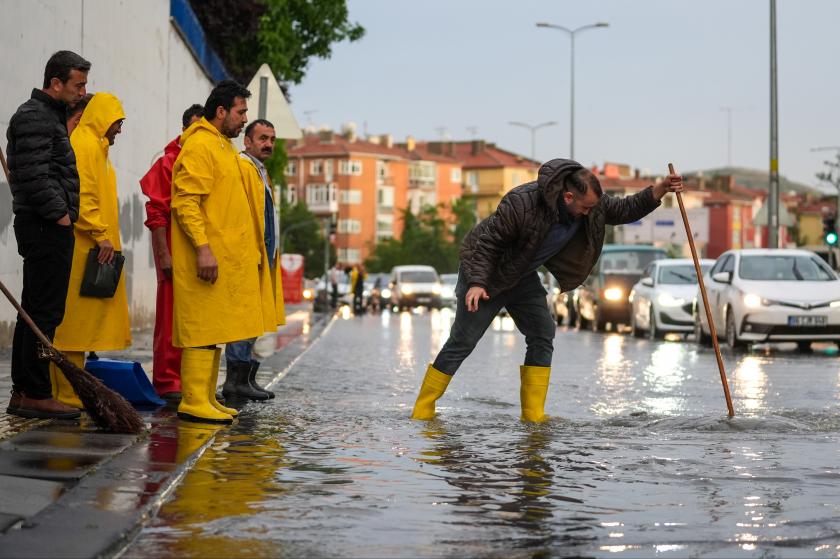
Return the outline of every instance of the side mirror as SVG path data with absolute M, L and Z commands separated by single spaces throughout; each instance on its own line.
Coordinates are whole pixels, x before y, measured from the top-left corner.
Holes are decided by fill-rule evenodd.
M 732 279 L 731 272 L 718 272 L 712 275 L 712 280 L 716 282 L 721 283 L 730 284 Z
M 652 278 L 650 277 L 646 277 L 641 279 L 641 284 L 648 287 L 652 287 L 654 286 L 654 282 Z

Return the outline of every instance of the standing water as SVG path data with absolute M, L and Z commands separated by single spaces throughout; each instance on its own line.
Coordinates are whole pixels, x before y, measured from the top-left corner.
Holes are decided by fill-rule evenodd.
M 728 420 L 714 352 L 685 341 L 652 342 L 621 335 L 558 330 L 546 412 L 553 418 L 545 424 L 530 425 L 519 422 L 519 365 L 525 353 L 524 342 L 509 320 L 500 317 L 456 375 L 438 406 L 438 418 L 428 423 L 408 420 L 425 369 L 447 337 L 453 316 L 447 311 L 339 317 L 278 385 L 277 398 L 266 404 L 250 403 L 234 426 L 222 429 L 180 424 L 187 441 L 198 430 L 217 431 L 216 440 L 123 556 L 188 557 L 416 557 L 421 556 L 840 557 L 840 366 L 835 351 L 822 348 L 808 354 L 776 348 L 744 353 L 724 352 L 737 417 Z

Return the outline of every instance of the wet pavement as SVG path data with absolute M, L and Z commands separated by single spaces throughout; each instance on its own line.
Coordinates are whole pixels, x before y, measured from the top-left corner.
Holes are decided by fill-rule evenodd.
M 4 414 L 0 428 L 0 557 L 91 557 L 111 554 L 123 547 L 145 520 L 152 516 L 212 440 L 216 430 L 180 422 L 172 409 L 161 408 L 141 412 L 150 429 L 140 436 L 111 434 L 98 431 L 85 416 L 79 421 L 20 421 Z M 320 334 L 326 323 L 323 316 L 314 315 L 306 308 L 291 307 L 287 326 L 261 340 L 261 348 L 271 347 L 277 352 L 264 361 L 260 371 L 260 383 L 276 383 L 291 365 Z M 150 333 L 139 333 L 130 351 L 102 355 L 145 362 L 147 371 L 151 366 Z M 3 409 L 8 401 L 9 369 L 7 360 L 0 368 Z
M 508 319 L 499 321 L 459 371 L 438 406 L 439 418 L 427 423 L 407 419 L 425 368 L 449 334 L 451 312 L 341 316 L 290 369 L 270 404 L 250 404 L 235 426 L 218 430 L 212 443 L 123 555 L 127 557 L 407 557 L 432 556 L 541 557 L 563 556 L 690 557 L 839 557 L 840 549 L 840 362 L 832 345 L 805 355 L 784 347 L 724 354 L 738 417 L 728 420 L 714 353 L 690 342 L 637 340 L 629 336 L 558 329 L 547 411 L 554 419 L 538 426 L 519 422 L 518 371 L 525 344 Z

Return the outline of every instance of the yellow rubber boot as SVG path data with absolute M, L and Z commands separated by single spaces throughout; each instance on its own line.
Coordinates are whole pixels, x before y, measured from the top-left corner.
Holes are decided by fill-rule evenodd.
M 218 410 L 211 404 L 209 395 L 211 389 L 216 389 L 212 382 L 213 376 L 214 350 L 186 348 L 182 351 L 181 366 L 182 397 L 177 414 L 179 418 L 188 421 L 208 423 L 232 423 L 233 416 Z
M 234 417 L 238 417 L 238 410 L 222 405 L 216 398 L 216 394 L 220 364 L 221 348 L 217 348 L 214 350 L 213 373 L 213 377 L 210 385 L 209 400 L 212 406 L 221 412 L 226 413 Z
M 520 396 L 522 413 L 521 420 L 528 422 L 542 422 L 548 419 L 544 412 L 544 406 L 548 389 L 551 367 L 527 366 L 520 366 L 521 383 Z
M 83 404 L 60 368 L 51 361 L 49 367 L 53 398 L 61 402 L 66 405 L 79 409 L 84 409 Z M 63 352 L 72 363 L 83 369 L 85 362 L 85 352 Z
M 435 415 L 435 401 L 442 396 L 452 378 L 452 375 L 448 375 L 437 370 L 430 364 L 427 369 L 424 379 L 411 416 L 412 419 L 425 420 L 432 419 Z

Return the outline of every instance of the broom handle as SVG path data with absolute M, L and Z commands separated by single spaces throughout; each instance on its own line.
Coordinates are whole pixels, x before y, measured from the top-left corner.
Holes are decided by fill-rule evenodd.
M 50 341 L 37 326 L 25 310 L 20 305 L 4 284 L 0 280 L 0 289 L 36 335 L 45 347 L 50 350 L 55 351 L 54 347 Z
M 2 164 L 3 171 L 5 175 L 8 184 L 11 186 L 10 179 L 10 174 L 8 166 L 2 148 L 0 148 L 0 164 Z
M 37 326 L 25 310 L 24 310 L 4 284 L 0 280 L 0 289 L 15 308 L 19 314 L 29 326 L 45 347 L 55 351 L 55 349 L 50 341 Z M 7 181 L 11 187 L 10 175 L 6 160 L 1 147 L 0 150 L 0 164 L 2 164 L 3 171 Z
M 686 231 L 704 306 L 719 370 L 729 416 L 734 417 L 734 410 L 732 402 L 727 378 L 719 346 L 716 329 L 713 321 L 700 265 L 688 219 L 680 192 L 675 192 L 682 218 Z M 673 164 L 669 163 L 668 168 L 671 175 L 676 174 Z

